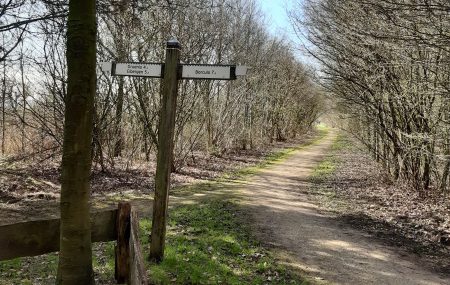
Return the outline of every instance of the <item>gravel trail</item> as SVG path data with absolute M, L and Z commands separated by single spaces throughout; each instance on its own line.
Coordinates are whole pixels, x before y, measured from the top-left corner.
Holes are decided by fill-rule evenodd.
M 319 143 L 297 151 L 286 159 L 263 170 L 248 180 L 241 189 L 244 196 L 243 204 L 248 210 L 251 217 L 256 236 L 264 243 L 274 247 L 274 251 L 281 260 L 299 269 L 311 279 L 319 284 L 426 284 L 432 285 L 439 284 L 450 284 L 450 279 L 440 276 L 428 269 L 424 263 L 418 257 L 381 243 L 366 233 L 351 228 L 333 214 L 321 209 L 308 198 L 309 184 L 308 179 L 314 168 L 326 155 L 336 135 L 332 132 Z

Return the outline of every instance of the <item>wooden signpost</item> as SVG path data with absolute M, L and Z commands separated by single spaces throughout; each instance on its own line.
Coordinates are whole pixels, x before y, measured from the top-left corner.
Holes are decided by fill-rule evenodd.
M 168 40 L 166 48 L 165 64 L 151 63 L 102 63 L 102 67 L 103 71 L 111 72 L 112 76 L 131 76 L 157 78 L 162 78 L 162 97 L 159 126 L 158 142 L 157 167 L 155 181 L 155 190 L 152 223 L 150 254 L 149 259 L 158 262 L 162 260 L 164 255 L 164 250 L 166 230 L 166 223 L 168 207 L 168 198 L 170 182 L 170 173 L 173 156 L 174 140 L 174 134 L 176 111 L 176 104 L 178 93 L 178 81 L 184 79 L 207 80 L 235 80 L 239 76 L 245 76 L 248 68 L 244 66 L 226 65 L 184 64 L 179 63 L 181 48 L 180 43 L 176 40 Z

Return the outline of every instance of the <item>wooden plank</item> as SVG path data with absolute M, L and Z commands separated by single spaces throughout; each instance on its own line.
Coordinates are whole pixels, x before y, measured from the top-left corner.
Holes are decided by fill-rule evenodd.
M 27 256 L 34 256 L 57 251 L 59 250 L 60 219 L 43 220 L 31 221 L 7 225 L 0 226 L 0 261 Z M 111 209 L 106 211 L 96 212 L 91 214 L 92 242 L 107 241 L 111 241 L 116 239 L 115 225 L 117 209 Z
M 91 214 L 91 238 L 92 242 L 98 242 L 113 241 L 117 239 L 116 225 L 117 213 L 117 209 L 112 209 L 96 212 Z
M 135 211 L 131 211 L 131 231 L 129 247 L 130 247 L 130 278 L 128 284 L 131 285 L 148 285 L 147 272 L 146 274 L 144 259 L 142 253 L 142 249 L 139 238 L 139 219 L 137 214 Z
M 115 278 L 118 284 L 122 284 L 129 281 L 129 271 L 130 265 L 129 258 L 130 254 L 129 249 L 130 232 L 131 214 L 131 207 L 130 203 L 124 203 L 120 202 L 118 206 L 117 219 L 116 218 L 117 240 L 117 244 L 115 248 Z
M 2 226 L 0 228 L 0 260 L 6 260 L 26 256 L 32 256 L 39 255 L 60 250 L 59 249 L 59 233 L 60 219 L 53 219 L 49 220 L 43 220 L 27 222 Z

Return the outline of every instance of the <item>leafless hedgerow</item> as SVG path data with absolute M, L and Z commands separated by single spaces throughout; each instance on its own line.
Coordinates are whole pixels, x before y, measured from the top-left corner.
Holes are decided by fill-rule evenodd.
M 395 179 L 406 180 L 424 197 L 432 191 L 448 192 L 450 185 L 450 51 L 450 3 L 445 0 L 420 1 L 378 0 L 361 1 L 357 0 L 305 0 L 301 10 L 297 8 L 291 12 L 291 18 L 299 35 L 308 42 L 304 47 L 323 67 L 320 73 L 323 85 L 335 99 L 338 110 L 345 122 L 345 128 L 359 138 L 374 155 L 375 159 L 383 164 Z

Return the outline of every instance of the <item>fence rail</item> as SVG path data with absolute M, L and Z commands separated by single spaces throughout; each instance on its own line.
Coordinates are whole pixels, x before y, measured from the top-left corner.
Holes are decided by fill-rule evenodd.
M 132 211 L 129 203 L 119 203 L 119 208 L 95 212 L 91 214 L 91 236 L 92 242 L 96 242 L 117 241 L 115 259 L 115 277 L 119 284 L 124 283 L 135 285 L 144 285 L 148 283 L 139 240 L 139 221 L 136 213 Z M 0 261 L 29 256 L 34 256 L 59 251 L 59 247 L 60 219 L 56 219 L 37 220 L 5 225 L 0 226 Z

